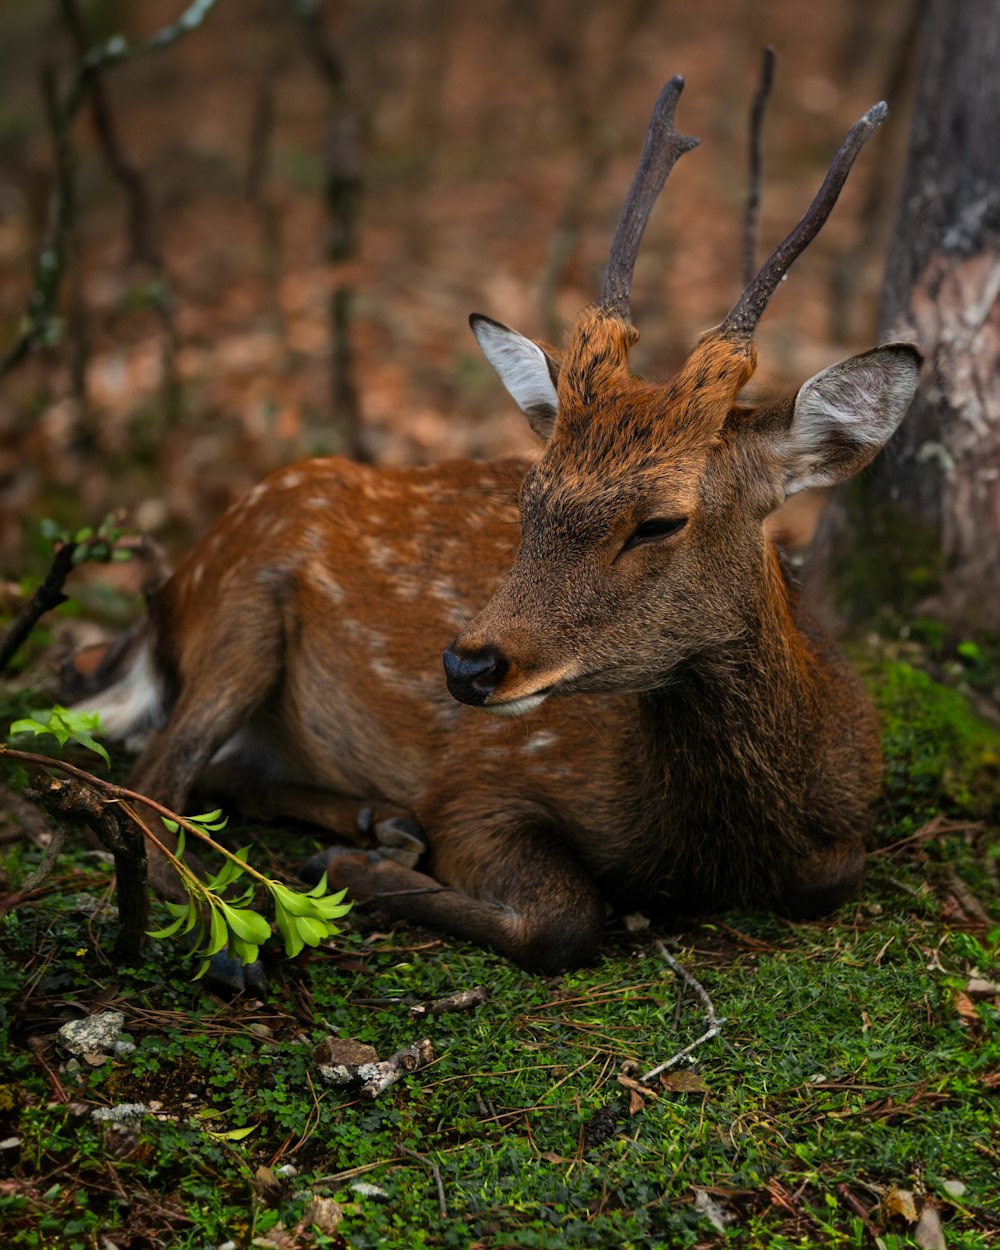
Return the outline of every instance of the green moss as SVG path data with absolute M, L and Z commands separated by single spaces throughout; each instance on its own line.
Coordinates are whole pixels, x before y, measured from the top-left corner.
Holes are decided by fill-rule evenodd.
M 1000 732 L 977 715 L 961 693 L 940 683 L 905 662 L 890 661 L 871 673 L 872 693 L 881 716 L 886 769 L 885 793 L 892 823 L 906 818 L 923 820 L 938 812 L 957 817 L 985 818 L 1000 811 Z
M 844 618 L 855 622 L 890 621 L 897 624 L 911 619 L 918 604 L 938 590 L 944 571 L 944 560 L 940 534 L 935 526 L 922 522 L 880 496 L 873 501 L 866 492 L 871 489 L 865 481 L 856 478 L 844 490 L 844 504 L 848 519 L 846 532 L 838 538 L 830 569 L 832 583 L 836 588 L 837 609 Z

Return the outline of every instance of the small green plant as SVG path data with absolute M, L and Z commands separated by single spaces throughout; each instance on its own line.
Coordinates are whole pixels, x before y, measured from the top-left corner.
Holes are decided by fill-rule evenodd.
M 249 846 L 231 853 L 209 836 L 223 828 L 227 821 L 218 810 L 179 822 L 163 816 L 163 824 L 178 837 L 177 855 L 160 846 L 177 871 L 189 898 L 183 903 L 166 903 L 174 922 L 149 935 L 155 938 L 167 938 L 200 927 L 204 940 L 198 951 L 204 961 L 195 978 L 204 975 L 212 956 L 224 949 L 247 965 L 257 959 L 260 947 L 271 935 L 271 927 L 262 915 L 251 908 L 255 887 L 251 884 L 239 896 L 226 900 L 222 895 L 247 874 L 268 892 L 274 905 L 276 924 L 290 958 L 298 954 L 305 945 L 315 946 L 340 932 L 332 922 L 348 913 L 352 904 L 343 902 L 345 891 L 327 896 L 326 876 L 308 893 L 296 891 L 255 871 L 248 863 Z M 216 874 L 203 882 L 183 864 L 185 830 L 193 831 L 227 860 Z
M 56 704 L 51 708 L 34 712 L 30 716 L 14 721 L 10 727 L 10 737 L 16 737 L 23 734 L 42 735 L 48 734 L 54 736 L 61 748 L 71 740 L 99 755 L 110 768 L 110 758 L 105 747 L 95 739 L 94 735 L 101 732 L 99 713 L 78 712 Z
M 212 957 L 224 949 L 246 965 L 257 960 L 260 946 L 272 936 L 270 923 L 252 905 L 256 885 L 262 887 L 273 902 L 276 926 L 290 958 L 300 953 L 306 944 L 313 947 L 340 932 L 333 922 L 347 913 L 352 904 L 343 902 L 345 891 L 327 895 L 326 875 L 310 892 L 299 892 L 254 870 L 248 863 L 249 846 L 233 853 L 211 837 L 228 823 L 220 810 L 185 819 L 144 796 L 104 780 L 74 766 L 0 745 L 0 752 L 10 760 L 42 767 L 52 766 L 117 802 L 119 810 L 126 814 L 175 869 L 188 897 L 184 903 L 165 903 L 173 922 L 148 935 L 158 939 L 199 930 L 203 936 L 197 952 L 204 959 L 195 979 L 205 974 Z M 77 712 L 58 705 L 16 720 L 10 727 L 9 738 L 25 734 L 54 736 L 61 747 L 71 740 L 98 755 L 110 767 L 108 752 L 95 736 L 102 732 L 99 714 Z M 226 859 L 222 869 L 204 881 L 183 862 L 185 838 L 189 833 Z M 173 853 L 138 815 L 136 805 L 156 810 L 165 828 L 177 837 L 177 850 Z M 245 877 L 253 879 L 239 896 L 227 898 L 223 896 Z
M 88 562 L 110 563 L 129 561 L 134 554 L 132 550 L 119 544 L 125 533 L 118 514 L 108 514 L 96 527 L 85 526 L 75 531 L 66 530 L 51 518 L 44 518 L 39 525 L 40 536 L 45 542 L 58 547 L 67 547 L 71 549 L 71 563 L 75 566 Z

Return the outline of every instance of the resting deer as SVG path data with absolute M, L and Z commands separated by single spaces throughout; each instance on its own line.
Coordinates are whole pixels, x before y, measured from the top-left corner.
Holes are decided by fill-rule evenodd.
M 826 221 L 857 153 L 887 111 L 876 105 L 849 133 L 806 216 L 763 265 L 720 325 L 703 336 L 674 378 L 654 384 L 629 373 L 631 275 L 646 219 L 671 167 L 697 141 L 676 134 L 672 120 L 683 80 L 676 78 L 662 92 L 614 242 L 599 302 L 580 313 L 561 353 L 490 320 L 471 319 L 477 341 L 546 447 L 534 464 L 457 462 L 428 468 L 369 468 L 334 458 L 309 460 L 273 474 L 227 512 L 151 600 L 147 625 L 101 705 L 107 728 L 119 737 L 144 723 L 158 728 L 136 765 L 131 784 L 180 811 L 203 779 L 258 807 L 350 834 L 360 809 L 373 804 L 378 821 L 411 812 L 427 836 L 426 858 L 419 871 L 377 851 L 355 850 L 329 857 L 331 882 L 399 917 L 492 947 L 526 967 L 554 971 L 591 960 L 601 939 L 606 903 L 700 910 L 746 905 L 810 917 L 835 908 L 857 892 L 881 765 L 876 719 L 859 681 L 807 614 L 764 522 L 791 492 L 845 480 L 869 462 L 901 421 L 915 388 L 920 356 L 909 344 L 885 345 L 827 368 L 786 399 L 753 408 L 739 401 L 755 366 L 754 329 L 778 282 Z

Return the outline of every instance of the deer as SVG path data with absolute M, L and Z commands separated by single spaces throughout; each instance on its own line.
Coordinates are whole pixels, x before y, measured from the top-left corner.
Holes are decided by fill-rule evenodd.
M 334 457 L 308 459 L 273 473 L 225 513 L 150 599 L 146 620 L 108 662 L 89 701 L 114 739 L 150 729 L 129 784 L 179 812 L 197 787 L 234 800 L 244 809 L 318 825 L 350 843 L 324 851 L 302 871 L 397 919 L 488 947 L 527 969 L 550 974 L 595 960 L 609 907 L 695 915 L 741 906 L 807 919 L 829 913 L 857 895 L 882 769 L 877 717 L 857 676 L 812 618 L 767 521 L 792 493 L 850 479 L 883 447 L 908 409 L 921 360 L 915 345 L 888 342 L 823 369 L 787 397 L 751 405 L 741 395 L 756 366 L 755 328 L 782 278 L 827 221 L 856 157 L 888 111 L 878 103 L 851 128 L 806 214 L 763 263 L 719 325 L 702 335 L 674 376 L 658 383 L 631 374 L 631 284 L 637 253 L 651 209 L 676 161 L 698 143 L 673 128 L 683 78 L 676 76 L 662 89 L 611 247 L 599 299 L 579 312 L 561 351 L 478 314 L 470 322 L 481 350 L 543 444 L 535 460 L 373 468 Z M 151 865 L 153 879 L 170 895 L 172 874 L 165 862 Z

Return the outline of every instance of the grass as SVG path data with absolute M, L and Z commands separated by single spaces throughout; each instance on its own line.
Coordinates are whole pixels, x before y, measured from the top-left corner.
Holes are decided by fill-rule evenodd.
M 621 1247 L 887 1247 L 934 1245 L 910 1218 L 924 1205 L 937 1212 L 949 1250 L 1000 1245 L 1000 1145 L 996 1100 L 1000 1077 L 1000 997 L 969 990 L 970 975 L 999 981 L 997 896 L 998 737 L 953 690 L 937 685 L 897 656 L 874 664 L 891 768 L 878 844 L 862 899 L 823 924 L 795 925 L 767 916 L 730 913 L 666 937 L 671 950 L 710 995 L 724 1026 L 696 1052 L 685 1082 L 670 1074 L 646 1096 L 625 1085 L 705 1031 L 704 1005 L 663 964 L 650 931 L 629 932 L 617 922 L 597 966 L 557 978 L 534 977 L 479 949 L 417 930 L 380 931 L 358 911 L 340 938 L 305 961 L 271 963 L 269 1001 L 221 1002 L 189 979 L 177 946 L 152 944 L 142 966 L 122 969 L 108 962 L 115 928 L 111 869 L 96 856 L 75 850 L 0 927 L 0 1212 L 5 1246 L 43 1248 L 236 1247 Z M 372 1102 L 323 1084 L 313 1049 L 330 1032 L 373 1045 L 382 1056 L 429 1035 L 438 1058 Z M 132 1051 L 72 1060 L 53 1035 L 65 1020 L 108 1008 L 121 1010 Z M 476 1010 L 413 1021 L 407 1007 L 479 984 L 489 987 L 490 1000 Z M 21 843 L 4 851 L 3 868 L 13 890 L 39 854 Z M 275 835 L 257 855 L 289 866 L 302 851 Z M 95 1120 L 95 1110 L 125 1104 L 148 1107 L 134 1123 Z

